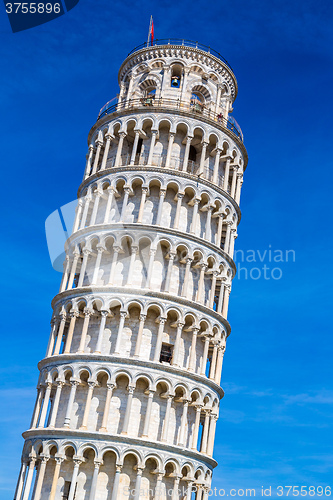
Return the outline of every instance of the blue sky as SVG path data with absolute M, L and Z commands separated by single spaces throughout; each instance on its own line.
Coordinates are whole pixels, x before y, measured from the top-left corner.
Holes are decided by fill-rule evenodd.
M 241 203 L 243 214 L 235 249 L 256 251 L 256 262 L 237 262 L 249 272 L 255 267 L 262 271 L 260 279 L 245 279 L 245 271 L 235 278 L 230 303 L 229 317 L 232 327 L 223 368 L 222 385 L 226 392 L 217 429 L 215 454 L 220 466 L 215 470 L 213 486 L 220 488 L 264 488 L 282 485 L 332 485 L 333 397 L 330 281 L 332 277 L 331 187 L 332 183 L 332 83 L 333 9 L 331 2 L 318 0 L 290 1 L 221 1 L 196 5 L 186 0 L 179 2 L 112 3 L 105 0 L 80 0 L 79 5 L 63 17 L 29 31 L 12 34 L 3 8 L 0 19 L 2 77 L 0 82 L 2 190 L 2 224 L 3 242 L 1 246 L 3 310 L 2 319 L 0 440 L 0 498 L 12 500 L 23 441 L 20 435 L 30 423 L 38 374 L 36 364 L 45 354 L 51 314 L 50 301 L 58 290 L 60 275 L 51 268 L 43 224 L 50 213 L 74 198 L 83 173 L 87 148 L 86 137 L 102 105 L 118 93 L 117 71 L 128 51 L 146 40 L 150 14 L 154 16 L 155 38 L 175 37 L 197 40 L 220 51 L 233 67 L 240 86 L 233 113 L 243 130 L 250 159 L 244 182 Z M 276 263 L 258 259 L 269 248 L 282 251 L 295 250 L 295 261 Z M 281 267 L 282 279 L 264 279 L 262 268 L 265 263 L 268 268 Z

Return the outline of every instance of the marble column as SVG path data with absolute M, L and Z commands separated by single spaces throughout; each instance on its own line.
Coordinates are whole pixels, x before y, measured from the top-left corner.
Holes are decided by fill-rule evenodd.
M 105 212 L 103 223 L 104 224 L 108 224 L 109 222 L 110 213 L 112 205 L 113 197 L 114 199 L 115 192 L 114 188 L 111 186 L 107 187 L 108 195 Z
M 105 170 L 108 156 L 111 141 L 113 137 L 111 134 L 107 133 L 105 136 L 106 141 L 105 146 L 102 162 L 100 170 Z
M 142 186 L 142 190 L 140 206 L 138 216 L 137 223 L 142 223 L 143 216 L 145 203 L 147 195 L 149 191 L 149 188 L 144 186 Z
M 168 255 L 168 265 L 166 278 L 165 283 L 164 292 L 168 293 L 169 291 L 172 273 L 173 265 L 174 260 L 176 256 L 176 252 L 170 251 Z
M 73 500 L 74 498 L 75 491 L 76 487 L 78 472 L 79 474 L 79 469 L 80 465 L 82 462 L 81 460 L 77 458 L 73 458 L 74 466 L 72 476 L 70 489 L 69 493 L 68 500 Z
M 197 336 L 199 329 L 200 328 L 194 327 L 192 331 L 192 339 L 190 351 L 189 362 L 188 369 L 189 371 L 193 371 L 195 370 L 196 356 L 196 348 Z
M 135 386 L 128 386 L 128 393 L 126 409 L 124 419 L 123 428 L 121 434 L 127 434 L 128 430 L 129 423 L 131 411 L 132 401 L 135 388 Z
M 147 165 L 152 165 L 154 149 L 157 135 L 158 131 L 156 130 L 152 130 L 152 133 L 150 145 L 149 154 L 147 162 Z
M 198 175 L 200 175 L 203 173 L 204 173 L 205 164 L 206 156 L 206 151 L 208 144 L 207 142 L 203 142 L 202 144 L 202 148 L 200 160 L 199 172 Z
M 148 437 L 150 422 L 151 414 L 153 399 L 155 391 L 153 390 L 148 390 L 148 398 L 146 411 L 144 425 L 142 436 L 143 437 Z
M 192 436 L 191 449 L 195 451 L 197 450 L 198 443 L 198 439 L 200 422 L 201 415 L 202 405 L 196 405 L 196 413 L 194 427 Z
M 173 228 L 176 229 L 180 228 L 179 227 L 179 222 L 181 210 L 182 200 L 184 196 L 184 193 L 178 192 L 176 196 L 177 196 L 177 204 L 176 211 Z
M 188 408 L 189 402 L 188 400 L 184 400 L 183 403 L 183 412 L 182 414 L 180 428 L 179 433 L 178 446 L 185 446 L 186 444 L 186 437 L 185 433 L 187 421 Z
M 45 456 L 41 456 L 38 471 L 36 478 L 36 483 L 35 492 L 33 498 L 33 500 L 40 500 L 43 483 L 45 474 L 46 466 L 49 459 L 49 457 Z
M 53 479 L 51 489 L 50 495 L 48 500 L 54 500 L 55 498 L 56 491 L 57 487 L 61 465 L 64 460 L 64 458 L 60 457 L 55 457 L 55 462 L 56 462 L 54 471 L 53 475 Z
M 70 427 L 71 419 L 71 415 L 74 401 L 77 387 L 79 385 L 79 381 L 73 380 L 70 381 L 71 388 L 67 406 L 66 414 L 64 422 L 64 427 L 68 428 Z
M 79 311 L 75 310 L 71 310 L 69 313 L 70 319 L 71 317 L 70 322 L 68 330 L 65 344 L 64 349 L 64 354 L 66 354 L 70 353 L 72 342 L 74 330 L 76 322 L 76 320 L 80 315 Z
M 21 498 L 24 481 L 28 464 L 28 460 L 22 458 L 21 468 L 20 471 L 16 489 L 14 496 L 14 500 L 20 500 Z
M 52 384 L 51 382 L 47 382 L 45 391 L 41 414 L 38 426 L 38 428 L 44 428 L 47 412 L 52 388 Z
M 168 395 L 167 398 L 167 402 L 166 409 L 163 426 L 161 440 L 161 442 L 165 442 L 167 441 L 169 422 L 170 416 L 171 402 L 172 404 L 173 395 Z
M 91 252 L 88 248 L 84 248 L 83 251 L 83 258 L 81 266 L 79 279 L 78 282 L 78 288 L 82 287 L 84 281 L 86 268 L 88 260 L 88 258 L 91 253 Z
M 93 167 L 91 175 L 94 175 L 97 171 L 98 164 L 100 155 L 101 149 L 103 145 L 103 143 L 101 140 L 97 140 L 99 141 L 96 141 L 97 146 L 95 156 Z
M 28 499 L 30 495 L 31 486 L 34 472 L 36 460 L 35 458 L 30 458 L 27 476 L 24 488 L 23 496 L 23 500 L 28 500 Z
M 114 354 L 120 354 L 120 349 L 122 337 L 122 333 L 125 321 L 125 319 L 128 313 L 126 312 L 128 311 L 120 311 L 120 318 L 117 336 L 115 350 Z
M 100 310 L 101 318 L 100 326 L 99 330 L 98 337 L 95 349 L 94 354 L 101 354 L 102 348 L 103 336 L 105 328 L 106 320 L 109 314 L 109 310 Z
M 60 380 L 56 380 L 56 387 L 57 385 L 56 391 L 53 402 L 50 417 L 49 427 L 54 429 L 58 411 L 60 398 L 62 389 L 63 385 L 64 387 L 64 382 Z
M 113 486 L 111 500 L 117 500 L 118 496 L 118 492 L 119 486 L 120 476 L 122 468 L 122 466 L 120 465 L 116 465 L 116 469 Z
M 97 488 L 97 484 L 100 467 L 102 465 L 102 461 L 98 460 L 94 460 L 94 469 L 91 486 L 90 491 L 89 500 L 95 500 Z
M 159 197 L 159 203 L 157 215 L 156 221 L 156 225 L 160 225 L 161 224 L 161 220 L 163 208 L 163 205 L 166 194 L 166 189 L 160 188 Z
M 141 348 L 142 338 L 144 325 L 147 315 L 145 314 L 140 314 L 138 331 L 135 349 L 134 355 L 135 357 L 139 357 Z
M 101 428 L 100 427 L 99 432 L 107 432 L 107 427 L 108 419 L 110 411 L 110 404 L 113 392 L 113 389 L 117 386 L 114 384 L 107 383 L 107 392 L 103 416 Z
M 84 353 L 86 345 L 86 340 L 90 318 L 94 313 L 94 310 L 85 307 L 84 312 L 84 320 L 82 330 L 79 347 L 78 352 L 79 353 Z
M 159 326 L 158 331 L 156 344 L 153 361 L 155 362 L 159 362 L 162 344 L 164 327 L 166 320 L 166 318 L 160 318 L 159 321 Z
M 191 264 L 193 260 L 192 258 L 187 257 L 186 259 L 186 263 L 184 279 L 182 291 L 181 296 L 187 298 L 188 284 L 190 272 Z
M 96 382 L 92 381 L 88 381 L 87 384 L 88 384 L 88 388 L 85 406 L 83 418 L 82 423 L 80 430 L 86 430 L 87 428 L 88 419 L 90 410 L 92 397 L 93 395 L 93 391 L 96 386 Z
M 91 285 L 97 285 L 99 272 L 102 258 L 103 252 L 106 250 L 102 245 L 98 244 L 96 248 L 97 248 L 97 255 L 94 270 L 93 277 L 91 283 Z
M 229 179 L 230 163 L 230 159 L 229 157 L 226 161 L 224 177 L 223 188 L 223 189 L 226 193 L 228 190 Z
M 186 144 L 183 163 L 183 169 L 182 167 L 183 172 L 186 172 L 187 170 L 188 162 L 189 158 L 189 154 L 191 142 L 193 138 L 192 136 L 187 136 L 186 140 Z
M 173 353 L 172 363 L 170 363 L 174 366 L 180 367 L 179 357 L 180 347 L 181 338 L 182 330 L 185 324 L 186 323 L 178 321 L 177 325 L 177 329 L 175 343 Z
M 136 154 L 139 140 L 140 136 L 140 133 L 137 129 L 135 132 L 135 136 L 132 151 L 130 161 L 130 165 L 134 165 L 135 161 Z
M 124 139 L 126 135 L 126 133 L 124 132 L 120 132 L 119 135 L 119 140 L 118 145 L 115 162 L 115 167 L 119 167 L 121 163 L 121 156 L 123 145 Z
M 173 144 L 175 136 L 175 133 L 170 132 L 169 135 L 168 147 L 167 152 L 165 167 L 166 168 L 170 168 L 170 164 L 172 151 Z

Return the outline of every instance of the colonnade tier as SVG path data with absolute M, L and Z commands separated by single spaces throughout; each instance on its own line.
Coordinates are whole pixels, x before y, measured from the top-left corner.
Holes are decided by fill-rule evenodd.
M 103 435 L 98 441 L 91 436 L 69 435 L 53 436 L 51 432 L 44 431 L 37 437 L 34 432 L 28 431 L 23 435 L 26 439 L 22 457 L 22 463 L 15 498 L 19 498 L 23 492 L 27 499 L 31 493 L 36 500 L 43 499 L 55 500 L 61 497 L 63 492 L 67 493 L 68 498 L 86 498 L 94 498 L 97 492 L 101 498 L 116 500 L 135 498 L 135 491 L 139 488 L 144 493 L 139 498 L 152 498 L 156 499 L 177 498 L 191 499 L 195 493 L 199 499 L 209 489 L 211 484 L 212 470 L 216 463 L 208 458 L 201 459 L 193 452 L 175 452 L 165 445 L 157 449 L 142 442 L 128 438 L 110 443 Z
M 87 154 L 84 180 L 97 173 L 110 169 L 129 166 L 135 166 L 139 169 L 146 166 L 152 166 L 158 171 L 171 169 L 186 174 L 190 177 L 206 179 L 211 184 L 222 189 L 239 204 L 241 187 L 243 180 L 245 149 L 232 139 L 213 126 L 205 126 L 202 121 L 193 119 L 187 121 L 177 115 L 172 119 L 169 114 L 146 114 L 115 117 L 112 121 L 104 121 L 93 128 L 89 135 L 89 150 Z
M 228 324 L 220 319 L 218 313 L 215 317 L 188 304 L 181 305 L 164 299 L 159 299 L 154 293 L 152 297 L 138 295 L 134 289 L 131 294 L 121 296 L 115 289 L 111 295 L 96 292 L 80 294 L 78 289 L 76 294 L 63 297 L 54 305 L 55 313 L 51 322 L 51 332 L 46 357 L 70 354 L 91 354 L 95 356 L 120 356 L 133 361 L 140 360 L 154 365 L 171 366 L 179 370 L 209 378 L 219 385 L 226 339 L 230 329 Z
M 237 236 L 237 228 L 240 218 L 240 213 L 232 202 L 223 195 L 192 180 L 176 178 L 169 174 L 161 176 L 154 172 L 142 172 L 138 173 L 118 171 L 115 175 L 110 173 L 84 187 L 80 190 L 73 228 L 73 233 L 90 226 L 110 224 L 125 224 L 132 223 L 149 226 L 152 230 L 159 228 L 173 229 L 173 234 L 181 233 L 202 239 L 220 248 L 225 249 L 227 253 L 232 254 L 234 241 Z
M 168 235 L 154 233 L 141 227 L 132 231 L 125 228 L 112 232 L 112 230 L 94 231 L 84 235 L 78 235 L 66 256 L 63 276 L 60 286 L 60 293 L 67 291 L 95 287 L 104 288 L 115 287 L 126 290 L 134 288 L 144 295 L 149 292 L 164 293 L 172 300 L 186 299 L 196 304 L 200 304 L 217 312 L 226 318 L 231 282 L 235 269 L 231 260 L 222 252 L 215 252 L 194 240 L 192 244 L 188 240 L 180 237 L 172 238 Z
M 175 370 L 167 372 L 134 362 L 130 364 L 122 361 L 104 362 L 81 356 L 81 361 L 68 355 L 65 360 L 55 359 L 43 363 L 39 380 L 35 408 L 29 429 L 54 429 L 58 432 L 68 429 L 72 431 L 87 431 L 92 434 L 114 436 L 126 436 L 156 443 L 163 443 L 172 447 L 179 447 L 212 456 L 216 422 L 219 409 L 219 400 L 223 393 L 216 383 L 208 383 L 197 376 L 195 381 L 188 375 L 180 374 Z

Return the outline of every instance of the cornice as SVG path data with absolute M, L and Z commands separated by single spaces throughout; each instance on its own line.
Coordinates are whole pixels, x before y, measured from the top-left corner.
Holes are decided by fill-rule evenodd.
M 180 306 L 186 306 L 203 313 L 204 315 L 209 316 L 218 322 L 224 325 L 228 336 L 230 335 L 231 329 L 229 322 L 225 318 L 215 311 L 208 307 L 185 298 L 174 295 L 170 296 L 168 293 L 139 289 L 132 287 L 102 286 L 90 285 L 87 287 L 75 288 L 58 293 L 52 300 L 51 303 L 52 308 L 61 300 L 79 295 L 113 294 L 117 296 L 134 296 L 136 299 L 141 296 L 157 299 L 161 299 L 167 302 L 177 304 Z
M 176 177 L 184 178 L 196 183 L 208 187 L 227 199 L 233 206 L 237 213 L 238 219 L 237 226 L 240 222 L 241 218 L 241 211 L 238 204 L 236 202 L 228 193 L 218 186 L 210 181 L 197 176 L 194 176 L 186 172 L 173 169 L 168 169 L 164 167 L 135 165 L 134 166 L 111 167 L 98 172 L 84 180 L 79 186 L 77 194 L 78 198 L 80 198 L 81 193 L 85 187 L 95 181 L 113 173 L 120 173 L 128 171 L 131 172 L 155 172 L 160 173 L 162 172 L 170 175 Z
M 221 400 L 224 396 L 224 390 L 212 380 L 204 376 L 190 372 L 188 370 L 177 368 L 171 365 L 155 363 L 150 361 L 137 359 L 132 357 L 128 358 L 119 356 L 83 353 L 83 354 L 74 353 L 70 354 L 63 354 L 46 358 L 38 362 L 38 369 L 41 370 L 49 366 L 59 366 L 59 364 L 66 364 L 76 362 L 89 362 L 108 363 L 112 365 L 116 364 L 139 368 L 148 368 L 154 371 L 167 373 L 176 377 L 181 377 L 184 379 L 189 379 L 210 388 L 218 394 Z
M 128 230 L 137 231 L 148 231 L 156 233 L 170 234 L 172 236 L 176 235 L 180 237 L 199 244 L 208 248 L 228 262 L 233 272 L 232 279 L 233 279 L 237 271 L 236 266 L 232 258 L 223 250 L 216 245 L 200 237 L 171 228 L 165 228 L 161 226 L 138 223 L 110 223 L 108 224 L 98 224 L 78 230 L 67 239 L 65 245 L 65 249 L 67 250 L 69 246 L 77 237 L 87 235 L 101 231 L 113 231 L 118 232 L 123 230 L 128 231 Z
M 108 444 L 114 443 L 119 445 L 124 444 L 134 447 L 140 447 L 158 452 L 161 451 L 168 453 L 173 453 L 176 455 L 180 455 L 186 459 L 191 458 L 206 465 L 211 469 L 216 467 L 218 463 L 214 459 L 197 452 L 187 449 L 187 448 L 174 445 L 169 445 L 164 443 L 146 440 L 142 438 L 134 438 L 122 435 L 115 435 L 98 432 L 82 431 L 71 429 L 32 429 L 24 432 L 22 435 L 24 439 L 38 438 L 39 439 L 62 439 L 67 438 L 71 440 L 79 439 L 83 439 L 86 443 L 90 443 L 94 441 L 100 442 L 105 442 Z

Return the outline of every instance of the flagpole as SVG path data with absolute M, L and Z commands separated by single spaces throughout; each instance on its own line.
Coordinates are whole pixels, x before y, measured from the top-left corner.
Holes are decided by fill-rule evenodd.
M 150 21 L 149 29 L 148 33 L 147 46 L 148 47 L 149 45 L 149 40 L 151 32 L 152 22 L 152 16 L 151 14 Z

